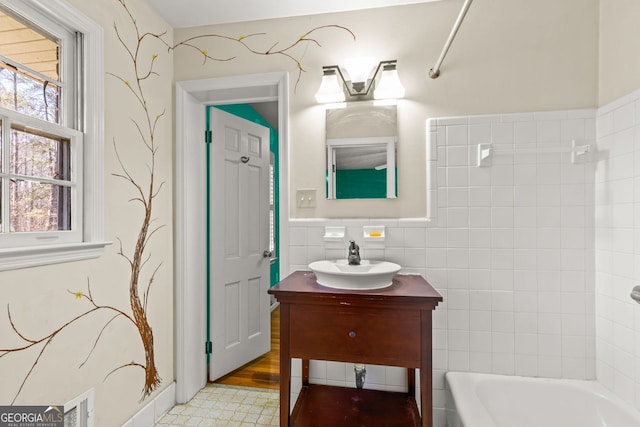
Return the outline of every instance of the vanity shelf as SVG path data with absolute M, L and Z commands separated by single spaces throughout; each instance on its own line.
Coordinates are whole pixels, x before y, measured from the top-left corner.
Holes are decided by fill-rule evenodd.
M 406 393 L 394 393 L 381 391 L 320 385 L 306 385 L 302 389 L 291 417 L 291 425 L 298 427 L 324 426 L 341 427 L 366 426 L 395 427 L 419 427 L 421 423 L 419 412 L 414 398 Z
M 280 372 L 280 427 L 329 426 L 333 427 L 362 426 L 370 427 L 409 426 L 432 427 L 432 311 L 443 298 L 419 275 L 396 275 L 390 287 L 373 290 L 348 290 L 329 288 L 318 284 L 313 272 L 299 271 L 293 273 L 269 291 L 280 303 L 281 327 Z M 309 360 L 323 360 L 407 367 L 408 393 L 400 393 L 309 384 Z M 290 379 L 292 358 L 302 358 L 302 390 L 290 417 Z M 419 415 L 415 398 L 415 368 L 420 368 L 421 405 L 424 416 Z

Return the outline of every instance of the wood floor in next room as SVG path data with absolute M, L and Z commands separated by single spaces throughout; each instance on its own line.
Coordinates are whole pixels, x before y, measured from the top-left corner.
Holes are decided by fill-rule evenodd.
M 280 338 L 280 312 L 279 307 L 271 312 L 271 350 L 266 354 L 219 379 L 215 383 L 220 384 L 269 389 L 279 389 L 279 381 L 280 377 L 279 372 Z

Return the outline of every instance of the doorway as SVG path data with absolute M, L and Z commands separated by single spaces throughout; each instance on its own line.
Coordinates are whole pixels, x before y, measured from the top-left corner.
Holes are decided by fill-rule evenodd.
M 205 153 L 204 137 L 206 128 L 205 113 L 207 105 L 233 104 L 278 101 L 278 158 L 280 166 L 280 193 L 278 199 L 280 209 L 279 230 L 279 242 L 282 248 L 288 248 L 289 193 L 287 173 L 288 157 L 288 96 L 289 89 L 288 72 L 263 74 L 176 82 L 176 126 L 175 181 L 176 204 L 175 217 L 175 335 L 176 403 L 184 403 L 191 399 L 206 383 L 206 287 L 206 243 L 203 232 L 206 226 L 205 176 L 206 172 L 204 163 Z M 280 276 L 288 270 L 288 255 L 286 249 L 280 252 Z

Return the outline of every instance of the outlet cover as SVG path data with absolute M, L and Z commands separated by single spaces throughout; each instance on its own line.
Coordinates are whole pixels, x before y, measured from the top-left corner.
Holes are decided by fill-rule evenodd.
M 316 208 L 316 189 L 297 189 L 296 194 L 296 206 L 299 208 Z

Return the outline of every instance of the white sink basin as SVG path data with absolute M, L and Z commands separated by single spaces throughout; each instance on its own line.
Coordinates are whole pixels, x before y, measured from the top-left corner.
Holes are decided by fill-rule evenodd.
M 400 270 L 401 266 L 392 262 L 368 260 L 362 260 L 360 265 L 349 265 L 346 259 L 340 260 L 325 260 L 313 262 L 308 267 L 315 273 L 317 282 L 321 285 L 333 288 L 342 289 L 367 290 L 384 288 L 390 286 L 393 278 Z

